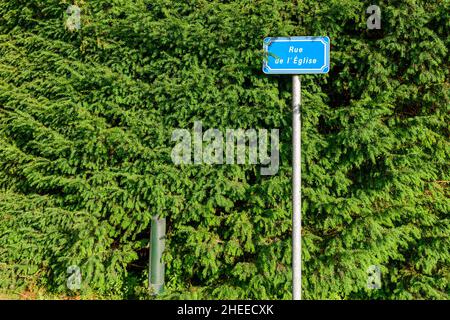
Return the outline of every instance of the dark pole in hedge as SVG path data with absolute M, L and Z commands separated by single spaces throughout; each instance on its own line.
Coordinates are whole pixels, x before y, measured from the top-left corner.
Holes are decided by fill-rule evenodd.
M 150 246 L 150 255 L 149 286 L 153 294 L 159 294 L 163 292 L 164 286 L 164 271 L 165 267 L 162 259 L 162 255 L 164 250 L 165 244 L 166 222 L 166 218 L 160 218 L 157 216 L 153 216 L 151 225 Z

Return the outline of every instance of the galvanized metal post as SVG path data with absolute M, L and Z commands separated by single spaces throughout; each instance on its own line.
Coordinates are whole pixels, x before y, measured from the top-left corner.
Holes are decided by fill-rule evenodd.
M 165 267 L 162 259 L 162 255 L 164 250 L 165 244 L 166 222 L 166 218 L 160 218 L 157 216 L 153 216 L 151 225 L 150 246 L 149 286 L 153 293 L 154 294 L 159 294 L 163 292 L 164 286 L 164 271 Z
M 292 103 L 293 112 L 292 125 L 293 163 L 293 173 L 292 198 L 293 212 L 292 221 L 293 225 L 292 238 L 292 261 L 293 283 L 293 300 L 301 300 L 302 277 L 301 264 L 301 119 L 300 115 L 301 97 L 301 84 L 299 75 L 293 75 L 292 82 L 293 86 L 292 91 L 293 98 Z

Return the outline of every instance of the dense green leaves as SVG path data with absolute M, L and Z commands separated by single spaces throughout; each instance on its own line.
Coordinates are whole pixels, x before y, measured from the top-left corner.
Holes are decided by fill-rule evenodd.
M 149 224 L 154 214 L 168 217 L 166 264 L 167 298 L 291 298 L 291 220 L 290 78 L 262 75 L 262 39 L 267 36 L 328 35 L 331 39 L 331 69 L 328 75 L 302 76 L 303 270 L 303 290 L 305 299 L 423 299 L 450 298 L 449 104 L 449 0 L 381 1 L 382 30 L 367 30 L 366 4 L 356 0 L 336 1 L 176 1 L 160 0 L 74 1 L 81 9 L 81 30 L 70 31 L 64 26 L 68 1 L 29 1 L 5 0 L 0 5 L 0 283 L 2 290 L 36 286 L 67 293 L 67 266 L 78 265 L 83 273 L 82 291 L 125 297 L 145 296 L 148 265 Z M 276 176 L 261 176 L 258 165 L 174 165 L 170 159 L 172 129 L 177 128 L 192 129 L 194 121 L 202 121 L 204 128 L 280 128 L 280 169 Z M 382 290 L 366 289 L 368 266 L 380 265 L 382 273 Z

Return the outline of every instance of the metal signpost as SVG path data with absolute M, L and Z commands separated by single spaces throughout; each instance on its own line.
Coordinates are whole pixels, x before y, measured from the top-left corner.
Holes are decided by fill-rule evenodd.
M 293 84 L 292 92 L 293 96 L 292 102 L 293 114 L 292 124 L 293 132 L 292 138 L 293 148 L 293 215 L 292 219 L 293 223 L 292 248 L 293 294 L 293 300 L 301 300 L 301 286 L 302 282 L 301 263 L 301 120 L 300 116 L 301 94 L 301 84 L 299 74 L 319 74 L 328 73 L 330 66 L 330 39 L 327 37 L 269 37 L 264 39 L 264 44 L 265 58 L 263 64 L 263 72 L 267 74 L 293 74 L 292 80 Z
M 165 247 L 166 222 L 166 218 L 160 218 L 157 216 L 153 216 L 151 224 L 150 246 L 149 269 L 149 286 L 153 294 L 157 295 L 163 292 L 164 288 L 164 274 L 165 266 L 162 257 Z

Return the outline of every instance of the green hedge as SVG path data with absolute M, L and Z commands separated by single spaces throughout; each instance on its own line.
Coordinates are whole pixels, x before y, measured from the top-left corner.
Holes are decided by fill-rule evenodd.
M 262 73 L 262 41 L 265 36 L 326 35 L 331 39 L 331 71 L 326 75 L 302 75 L 303 205 L 303 285 L 304 299 L 448 299 L 450 294 L 450 231 L 449 56 L 450 4 L 448 0 L 379 1 L 382 18 L 382 30 L 368 30 L 366 8 L 372 3 L 353 0 L 295 1 L 113 0 L 74 1 L 81 9 L 81 30 L 70 31 L 64 26 L 68 1 L 44 0 L 3 0 L 0 4 L 0 287 L 11 291 L 38 286 L 54 292 L 68 293 L 66 269 L 71 265 L 80 265 L 84 281 L 80 292 L 128 298 L 147 296 L 149 226 L 152 214 L 167 216 L 166 298 L 208 298 L 291 299 L 291 121 L 289 76 L 267 76 Z M 275 176 L 261 176 L 259 165 L 174 165 L 171 160 L 171 131 L 176 128 L 192 129 L 194 121 L 201 121 L 206 128 L 280 128 L 280 170 Z M 367 267 L 379 264 L 382 272 L 382 289 L 366 290 Z

